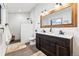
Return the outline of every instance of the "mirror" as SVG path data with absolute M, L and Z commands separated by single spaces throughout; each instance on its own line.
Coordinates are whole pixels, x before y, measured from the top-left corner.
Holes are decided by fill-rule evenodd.
M 75 3 L 71 4 L 73 3 L 69 4 L 66 4 L 62 6 L 60 6 L 57 8 L 47 11 L 45 12 L 47 13 L 42 13 L 40 17 L 40 24 L 41 28 L 55 27 L 76 27 L 77 25 L 77 4 Z

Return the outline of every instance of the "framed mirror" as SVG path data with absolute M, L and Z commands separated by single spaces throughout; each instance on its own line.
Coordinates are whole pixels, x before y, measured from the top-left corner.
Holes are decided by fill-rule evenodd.
M 59 6 L 56 8 L 49 10 L 44 13 L 41 14 L 40 19 L 40 27 L 43 28 L 57 27 L 77 27 L 77 4 L 75 3 L 67 3 L 69 4 L 65 4 L 61 6 Z

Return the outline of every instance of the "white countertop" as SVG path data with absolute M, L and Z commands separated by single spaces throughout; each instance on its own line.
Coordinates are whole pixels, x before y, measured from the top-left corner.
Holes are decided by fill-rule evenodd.
M 70 39 L 74 36 L 71 34 L 63 34 L 65 35 L 60 34 L 50 33 L 43 33 L 39 32 L 37 33 L 47 35 L 59 37 Z

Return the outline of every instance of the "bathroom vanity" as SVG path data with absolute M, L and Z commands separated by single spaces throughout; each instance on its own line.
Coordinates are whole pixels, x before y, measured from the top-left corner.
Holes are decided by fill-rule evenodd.
M 63 35 L 55 34 L 41 33 L 36 33 L 36 47 L 48 56 L 72 56 L 73 54 L 73 36 L 71 35 Z

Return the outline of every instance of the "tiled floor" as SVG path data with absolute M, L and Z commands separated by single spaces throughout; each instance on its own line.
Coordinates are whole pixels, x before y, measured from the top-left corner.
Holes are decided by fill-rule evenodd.
M 15 52 L 6 53 L 6 56 L 30 56 L 39 51 L 36 47 L 35 45 L 29 46 L 31 45 L 27 45 L 25 48 L 14 51 Z

